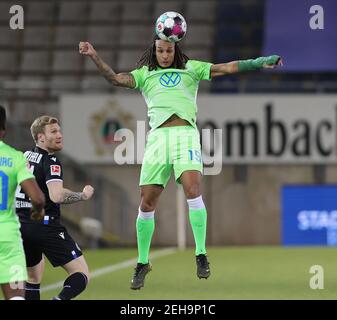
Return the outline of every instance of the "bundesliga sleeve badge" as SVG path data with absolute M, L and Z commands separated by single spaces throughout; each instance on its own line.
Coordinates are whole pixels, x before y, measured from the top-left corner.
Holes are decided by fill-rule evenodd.
M 61 166 L 59 165 L 52 165 L 50 166 L 51 174 L 52 175 L 62 176 L 61 175 Z

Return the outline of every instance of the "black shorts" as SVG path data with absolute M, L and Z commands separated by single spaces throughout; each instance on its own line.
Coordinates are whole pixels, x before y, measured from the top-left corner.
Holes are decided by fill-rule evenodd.
M 43 253 L 54 267 L 62 266 L 82 255 L 81 249 L 68 233 L 65 227 L 58 223 L 47 225 L 36 223 L 25 223 L 21 222 L 21 231 L 26 259 L 27 267 L 32 267 L 38 264 L 42 258 Z

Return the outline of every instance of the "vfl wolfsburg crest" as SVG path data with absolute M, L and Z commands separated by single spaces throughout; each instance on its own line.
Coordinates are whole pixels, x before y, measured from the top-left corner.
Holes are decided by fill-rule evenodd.
M 113 154 L 115 148 L 118 144 L 122 142 L 118 135 L 118 130 L 126 128 L 131 130 L 135 133 L 135 129 L 133 125 L 134 119 L 133 115 L 127 112 L 123 111 L 121 106 L 115 101 L 109 100 L 106 105 L 102 107 L 100 111 L 92 114 L 90 118 L 90 126 L 89 128 L 91 137 L 93 141 L 95 147 L 95 151 L 98 156 L 101 156 L 107 153 Z
M 173 87 L 177 86 L 180 82 L 181 80 L 181 76 L 179 73 L 175 72 L 165 72 L 160 78 L 160 84 L 165 87 Z

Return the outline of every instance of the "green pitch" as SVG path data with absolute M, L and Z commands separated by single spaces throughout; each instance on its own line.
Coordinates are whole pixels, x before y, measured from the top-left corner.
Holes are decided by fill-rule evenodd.
M 137 299 L 200 299 L 204 300 L 219 299 L 337 299 L 337 248 L 293 248 L 271 247 L 217 247 L 208 249 L 208 253 L 212 276 L 207 280 L 197 278 L 194 254 L 193 250 L 178 251 L 152 259 L 153 269 L 146 278 L 145 287 L 138 291 L 128 289 L 133 272 L 133 266 L 121 267 L 117 270 L 112 271 L 101 269 L 136 257 L 136 250 L 126 249 L 121 249 L 86 251 L 85 255 L 92 273 L 97 269 L 106 274 L 94 276 L 85 292 L 76 299 L 124 299 L 128 300 Z M 324 269 L 324 289 L 318 289 L 314 290 L 310 288 L 310 278 L 315 276 L 308 271 L 312 265 L 321 265 Z M 60 268 L 54 269 L 47 263 L 44 281 L 42 287 L 64 280 L 66 276 L 65 272 Z M 49 299 L 58 293 L 60 289 L 54 289 L 41 293 L 42 299 Z M 160 250 L 152 250 L 153 253 Z

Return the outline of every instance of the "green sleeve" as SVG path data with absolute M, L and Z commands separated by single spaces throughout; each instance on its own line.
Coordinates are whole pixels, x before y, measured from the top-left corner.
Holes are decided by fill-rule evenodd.
M 22 152 L 18 152 L 16 163 L 17 175 L 17 184 L 19 184 L 25 180 L 33 178 L 35 178 L 28 168 L 29 168 L 29 164 L 27 159 L 25 157 Z
M 258 70 L 262 68 L 263 68 L 264 64 L 272 66 L 273 65 L 277 64 L 281 57 L 277 55 L 273 55 L 265 57 L 260 57 L 255 59 L 241 60 L 238 61 L 238 68 L 239 72 L 251 71 Z
M 145 71 L 145 67 L 142 67 L 142 68 L 131 71 L 132 76 L 133 75 L 136 84 L 134 89 L 138 89 L 141 90 L 143 86 L 144 80 Z
M 195 73 L 199 81 L 200 80 L 211 80 L 211 73 L 210 68 L 211 70 L 212 63 L 194 60 L 190 60 L 187 62 L 190 62 Z

